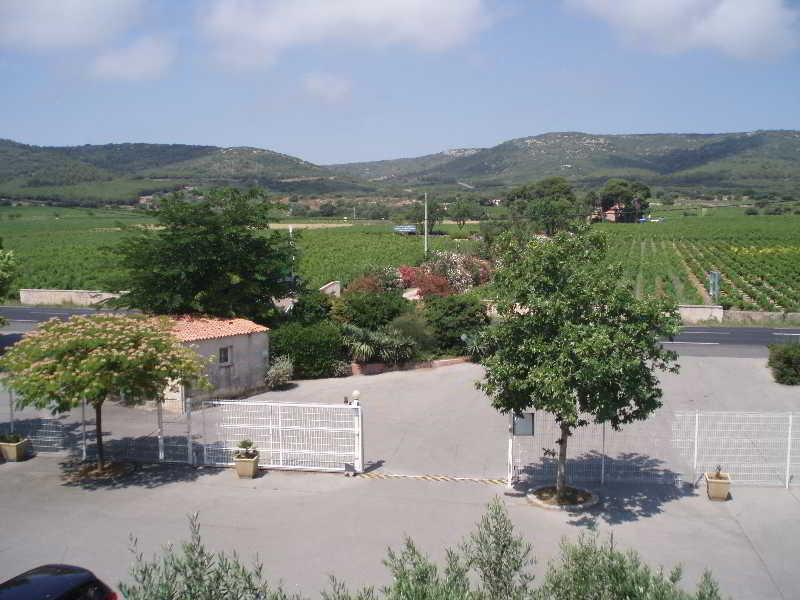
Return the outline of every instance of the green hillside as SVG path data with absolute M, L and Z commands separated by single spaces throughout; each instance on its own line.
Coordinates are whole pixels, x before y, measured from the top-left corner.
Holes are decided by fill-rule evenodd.
M 387 174 L 386 182 L 410 185 L 451 185 L 462 182 L 482 188 L 519 184 L 558 174 L 586 186 L 598 185 L 610 177 L 633 177 L 651 185 L 675 189 L 738 191 L 751 188 L 761 191 L 793 192 L 800 184 L 800 131 L 760 131 L 751 133 L 706 134 L 595 135 L 582 133 L 553 133 L 515 139 L 431 166 L 424 166 L 428 157 L 371 163 L 356 163 L 349 168 L 345 165 L 335 165 L 338 171 L 362 176 L 372 170 Z M 407 169 L 408 165 L 421 165 L 417 171 Z
M 469 156 L 482 150 L 478 148 L 467 148 L 465 149 L 456 149 L 418 157 L 365 162 L 334 164 L 324 166 L 328 169 L 337 173 L 350 175 L 373 181 L 380 181 L 387 180 L 439 168 L 459 158 Z
M 260 186 L 274 192 L 298 193 L 365 192 L 374 189 L 349 176 L 337 174 L 297 158 L 258 148 L 225 148 L 171 144 L 113 144 L 66 147 L 41 147 L 22 144 L 8 140 L 0 140 L 0 198 L 23 200 L 39 200 L 76 204 L 133 203 L 139 195 L 173 191 L 185 185 L 206 186 Z

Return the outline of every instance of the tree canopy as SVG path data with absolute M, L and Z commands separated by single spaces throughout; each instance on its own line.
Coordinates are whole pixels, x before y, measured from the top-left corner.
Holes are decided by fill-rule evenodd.
M 425 218 L 424 202 L 416 202 L 410 206 L 406 214 L 406 218 L 413 222 L 417 227 L 418 233 L 423 233 Z M 434 231 L 435 226 L 441 222 L 445 216 L 444 211 L 440 203 L 435 200 L 428 200 L 428 232 Z
M 485 379 L 478 385 L 490 396 L 493 406 L 504 413 L 518 413 L 531 409 L 552 413 L 561 427 L 558 479 L 559 494 L 564 490 L 567 440 L 574 429 L 592 422 L 609 424 L 615 428 L 634 421 L 644 419 L 660 406 L 661 391 L 655 370 L 677 370 L 674 353 L 663 348 L 660 339 L 672 337 L 677 331 L 680 321 L 676 305 L 656 299 L 636 297 L 630 288 L 623 285 L 621 266 L 607 263 L 607 243 L 604 236 L 583 226 L 574 233 L 561 232 L 552 237 L 523 240 L 506 234 L 499 242 L 499 265 L 494 284 L 499 322 L 489 330 L 484 341 L 489 350 L 481 362 L 486 368 Z
M 17 393 L 17 402 L 20 407 L 32 406 L 58 413 L 67 412 L 81 405 L 84 400 L 95 409 L 99 467 L 103 468 L 102 423 L 101 409 L 105 400 L 119 400 L 131 405 L 149 400 L 162 400 L 167 386 L 178 384 L 206 385 L 203 362 L 195 351 L 183 345 L 170 333 L 170 320 L 149 318 L 139 315 L 96 314 L 89 316 L 76 315 L 65 321 L 51 319 L 23 337 L 0 358 L 0 369 L 6 372 L 6 385 Z
M 515 189 L 507 194 L 506 199 L 513 218 L 525 217 L 532 220 L 548 235 L 564 229 L 588 212 L 585 203 L 577 198 L 570 183 L 562 177 L 551 177 Z
M 243 317 L 264 323 L 276 316 L 273 298 L 285 297 L 293 289 L 291 245 L 282 233 L 268 231 L 268 212 L 270 208 L 262 193 L 254 190 L 246 192 L 230 189 L 210 194 L 208 198 L 198 201 L 175 196 L 164 201 L 157 215 L 161 227 L 131 235 L 116 248 L 125 275 L 115 287 L 127 291 L 120 300 L 122 304 L 154 314 L 185 314 L 198 313 L 222 317 Z
M 632 221 L 640 217 L 649 206 L 648 200 L 651 196 L 651 191 L 649 187 L 640 182 L 621 179 L 609 179 L 599 193 L 599 197 L 603 211 L 617 204 L 621 209 L 620 220 L 627 221 Z

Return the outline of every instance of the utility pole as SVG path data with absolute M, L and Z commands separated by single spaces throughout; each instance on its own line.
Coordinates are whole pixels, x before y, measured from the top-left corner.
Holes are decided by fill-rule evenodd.
M 424 257 L 427 258 L 428 250 L 428 195 L 426 191 L 424 194 Z
M 353 221 L 357 220 L 356 219 L 356 208 L 357 207 L 353 206 Z

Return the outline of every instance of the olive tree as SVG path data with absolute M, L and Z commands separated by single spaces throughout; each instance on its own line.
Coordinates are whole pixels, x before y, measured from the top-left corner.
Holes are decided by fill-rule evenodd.
M 506 234 L 498 245 L 499 257 L 494 286 L 499 320 L 485 335 L 486 351 L 481 361 L 486 370 L 485 379 L 478 384 L 490 397 L 494 407 L 504 413 L 519 413 L 531 409 L 545 411 L 554 415 L 560 427 L 556 489 L 563 496 L 566 483 L 565 475 L 568 439 L 575 429 L 590 423 L 609 423 L 615 430 L 628 423 L 645 419 L 660 406 L 662 393 L 656 373 L 660 369 L 677 372 L 676 355 L 662 346 L 661 340 L 676 335 L 680 321 L 677 308 L 673 303 L 651 298 L 637 298 L 630 287 L 622 282 L 622 267 L 608 262 L 606 237 L 583 226 L 574 233 L 562 232 L 551 238 L 542 237 L 524 240 Z
M 136 315 L 99 314 L 87 316 L 74 316 L 65 321 L 52 319 L 26 335 L 6 352 L 0 361 L 0 366 L 6 373 L 6 385 L 17 393 L 17 402 L 20 408 L 27 406 L 51 410 L 54 414 L 66 412 L 81 405 L 84 400 L 94 408 L 98 455 L 97 466 L 101 470 L 105 467 L 102 437 L 102 407 L 106 401 L 119 400 L 129 404 L 141 403 L 147 400 L 161 401 L 168 386 L 178 384 L 191 384 L 201 387 L 207 385 L 204 373 L 204 362 L 196 352 L 180 343 L 171 333 L 169 319 L 146 318 Z

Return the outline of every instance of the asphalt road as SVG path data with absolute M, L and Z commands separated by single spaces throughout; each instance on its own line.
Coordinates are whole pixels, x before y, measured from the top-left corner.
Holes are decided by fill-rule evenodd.
M 759 357 L 768 355 L 766 348 L 769 344 L 795 341 L 800 342 L 800 328 L 730 327 L 694 327 L 688 326 L 682 328 L 680 333 L 674 340 L 664 343 L 681 354 L 705 356 Z M 0 306 L 0 315 L 9 321 L 8 325 L 0 330 L 0 349 L 14 343 L 24 332 L 34 328 L 36 324 L 55 317 L 64 318 L 77 314 L 93 314 L 95 309 L 85 308 L 11 306 Z

